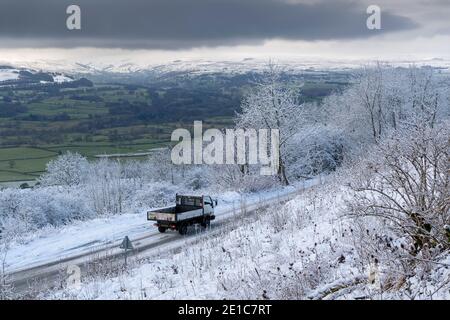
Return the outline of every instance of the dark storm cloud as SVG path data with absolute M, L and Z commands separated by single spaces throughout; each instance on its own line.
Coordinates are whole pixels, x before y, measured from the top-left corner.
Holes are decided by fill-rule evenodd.
M 373 31 L 366 29 L 366 8 L 353 1 L 320 1 L 312 5 L 274 0 L 116 0 L 0 0 L 0 43 L 0 47 L 10 44 L 16 46 L 48 46 L 63 47 L 86 46 L 104 47 L 177 49 L 204 46 L 235 45 L 256 43 L 270 39 L 307 40 L 319 40 L 364 38 L 385 32 L 390 32 L 415 28 L 416 24 L 408 18 L 382 11 L 382 31 Z M 71 4 L 80 5 L 82 12 L 82 31 L 70 31 L 66 29 L 66 7 Z

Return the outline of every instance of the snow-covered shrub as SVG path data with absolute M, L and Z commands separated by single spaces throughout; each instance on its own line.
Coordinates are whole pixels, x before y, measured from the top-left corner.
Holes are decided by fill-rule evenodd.
M 289 150 L 288 153 L 290 156 L 288 161 L 289 165 L 288 175 L 295 179 L 314 176 L 334 171 L 343 164 L 347 143 L 340 132 L 321 125 L 315 125 L 307 127 L 294 136 L 288 146 Z
M 142 188 L 138 190 L 134 190 L 131 196 L 125 201 L 124 205 L 127 211 L 128 212 L 139 213 L 146 209 L 151 208 L 163 207 L 173 203 L 174 199 L 174 195 L 177 193 L 184 193 L 189 192 L 182 187 L 174 185 L 167 183 L 157 182 L 155 183 L 151 183 L 145 184 Z
M 165 149 L 157 150 L 153 152 L 148 158 L 148 162 L 149 176 L 154 181 L 167 181 L 173 183 L 177 182 L 175 180 L 178 176 L 177 169 L 181 169 L 181 167 L 176 166 L 172 163 L 171 158 L 170 150 L 166 148 Z
M 197 190 L 204 189 L 211 186 L 209 178 L 210 168 L 206 165 L 196 165 L 194 166 L 185 167 L 181 166 L 175 166 L 176 171 L 178 176 L 178 181 L 184 181 L 180 183 L 193 190 Z
M 15 238 L 24 235 L 28 232 L 42 228 L 49 225 L 56 226 L 63 225 L 76 220 L 82 220 L 94 217 L 94 211 L 90 208 L 84 191 L 78 188 L 70 187 L 55 186 L 24 190 L 18 189 L 6 189 L 0 192 L 0 227 L 3 237 Z
M 260 175 L 260 171 L 258 166 L 246 166 L 244 170 L 240 165 L 220 165 L 211 168 L 206 172 L 210 187 L 223 191 L 236 191 L 246 193 L 250 193 L 257 192 L 273 188 L 275 186 L 280 185 L 280 182 L 276 176 L 268 176 Z
M 121 163 L 122 169 L 122 178 L 128 181 L 133 184 L 135 189 L 141 189 L 145 183 L 152 180 L 151 177 L 150 163 L 148 161 L 142 162 L 144 161 L 136 161 L 132 160 Z
M 289 224 L 293 222 L 292 219 L 292 213 L 291 213 L 286 210 L 281 210 L 281 208 L 273 207 L 270 210 L 269 218 L 270 220 L 270 225 L 276 233 L 281 231 L 285 229 Z
M 8 189 L 0 191 L 0 234 L 2 238 L 13 238 L 31 230 L 35 230 L 38 227 L 35 222 L 33 213 L 25 207 L 24 202 L 27 199 L 26 196 L 28 192 L 22 190 Z
M 380 282 L 384 289 L 403 286 L 421 271 L 424 276 L 432 269 L 430 265 L 442 259 L 442 255 L 448 255 L 450 251 L 449 235 L 446 228 L 450 221 L 450 183 L 449 161 L 450 153 L 450 132 L 446 125 L 431 128 L 423 124 L 419 126 L 414 126 L 402 133 L 397 132 L 374 148 L 372 156 L 360 163 L 359 175 L 351 182 L 354 196 L 348 203 L 348 210 L 355 219 L 355 235 L 358 240 L 356 248 L 362 261 L 377 265 L 382 275 Z
M 60 185 L 67 186 L 78 185 L 85 182 L 88 176 L 88 170 L 89 164 L 86 158 L 76 153 L 68 152 L 59 156 L 55 160 L 51 160 L 47 165 L 46 172 L 40 179 L 41 185 Z
M 5 300 L 11 300 L 16 298 L 17 294 L 15 292 L 14 287 L 10 281 L 10 277 L 6 273 L 6 259 L 8 252 L 9 248 L 7 243 L 8 239 L 4 239 L 0 238 L 0 301 Z
M 407 135 L 395 134 L 374 149 L 374 156 L 363 162 L 362 172 L 352 185 L 356 193 L 355 198 L 350 208 L 356 216 L 373 216 L 386 221 L 386 226 L 410 240 L 410 253 L 414 255 L 420 252 L 426 246 L 430 249 L 435 247 L 439 251 L 450 249 L 447 233 L 445 228 L 450 222 L 450 203 L 448 197 L 450 193 L 450 175 L 449 168 L 450 146 L 450 130 L 446 127 L 429 128 L 422 126 L 409 129 Z

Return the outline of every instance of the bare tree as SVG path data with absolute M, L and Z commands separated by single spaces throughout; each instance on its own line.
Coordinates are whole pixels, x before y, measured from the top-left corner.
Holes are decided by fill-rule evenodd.
M 185 167 L 184 165 L 179 165 L 177 167 L 172 163 L 170 150 L 168 147 L 163 149 L 157 150 L 151 153 L 148 158 L 148 162 L 151 166 L 151 175 L 154 180 L 159 181 L 169 181 L 173 184 L 175 183 L 176 173 L 177 168 L 181 171 L 184 171 Z
M 286 171 L 286 145 L 299 129 L 303 123 L 302 108 L 298 101 L 299 95 L 299 88 L 285 85 L 280 80 L 281 73 L 279 69 L 276 65 L 269 63 L 267 71 L 264 75 L 264 80 L 257 84 L 256 88 L 244 98 L 241 106 L 243 111 L 237 117 L 236 125 L 238 128 L 265 129 L 278 129 L 280 133 L 279 154 L 280 154 L 278 175 L 280 180 L 283 184 L 288 185 L 289 183 Z
M 91 172 L 88 183 L 89 196 L 92 202 L 95 212 L 100 215 L 105 213 L 112 214 L 122 213 L 123 204 L 125 191 L 124 188 L 122 176 L 122 165 L 117 161 L 102 159 L 91 165 Z

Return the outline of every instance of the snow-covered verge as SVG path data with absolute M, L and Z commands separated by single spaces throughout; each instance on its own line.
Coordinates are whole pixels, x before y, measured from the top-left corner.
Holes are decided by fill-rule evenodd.
M 417 267 L 414 274 L 397 278 L 395 283 L 390 283 L 391 274 L 402 270 L 384 270 L 384 260 L 368 259 L 363 253 L 361 234 L 371 235 L 380 232 L 375 222 L 362 231 L 353 220 L 346 218 L 346 201 L 352 192 L 342 184 L 343 180 L 341 175 L 335 181 L 309 189 L 286 204 L 269 208 L 248 216 L 242 216 L 236 224 L 196 244 L 186 246 L 179 252 L 169 252 L 151 258 L 131 270 L 121 272 L 113 277 L 98 276 L 82 279 L 81 288 L 61 290 L 40 295 L 45 299 L 236 299 L 450 299 L 450 255 L 445 253 L 438 262 L 428 264 L 426 272 L 420 269 L 423 265 Z

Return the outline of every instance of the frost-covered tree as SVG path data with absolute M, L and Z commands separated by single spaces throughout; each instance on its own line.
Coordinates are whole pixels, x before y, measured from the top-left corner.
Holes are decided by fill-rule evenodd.
M 256 192 L 272 188 L 278 183 L 278 179 L 274 176 L 270 176 L 260 175 L 260 170 L 258 166 L 247 167 L 247 173 L 242 175 L 241 166 L 233 164 L 235 165 L 220 165 L 201 169 L 202 176 L 206 171 L 208 182 L 210 183 L 209 187 L 219 191 L 228 190 L 247 193 L 248 192 Z
M 385 135 L 389 135 L 392 130 L 397 130 L 409 125 L 419 116 L 431 125 L 437 122 L 442 118 L 449 115 L 448 104 L 450 95 L 448 77 L 437 74 L 431 69 L 412 67 L 406 68 L 396 68 L 388 67 L 379 63 L 374 66 L 366 66 L 355 72 L 351 85 L 342 94 L 335 94 L 326 98 L 321 108 L 323 115 L 327 117 L 327 123 L 345 129 L 345 134 L 353 138 L 356 143 L 380 142 Z
M 69 151 L 53 160 L 48 163 L 46 168 L 47 172 L 40 178 L 40 182 L 44 185 L 51 185 L 74 186 L 86 182 L 88 175 L 89 164 L 86 158 L 77 153 L 73 153 Z
M 281 74 L 279 68 L 273 64 L 269 64 L 267 70 L 264 74 L 263 79 L 252 91 L 245 96 L 241 104 L 242 113 L 237 114 L 236 127 L 246 129 L 278 129 L 280 134 L 279 153 L 279 167 L 278 174 L 280 181 L 284 184 L 289 184 L 288 177 L 286 171 L 287 160 L 286 158 L 287 144 L 290 140 L 298 131 L 304 121 L 302 111 L 302 107 L 298 100 L 300 94 L 298 86 L 290 86 L 282 82 L 280 78 Z
M 344 160 L 344 153 L 348 143 L 343 135 L 337 130 L 318 123 L 309 125 L 305 125 L 300 132 L 295 135 L 288 145 L 289 176 L 297 178 L 307 178 L 329 172 L 334 171 L 341 166 Z
M 26 199 L 23 191 L 12 189 L 7 189 L 0 192 L 0 233 L 3 238 L 13 238 L 17 235 L 24 232 L 35 229 L 32 212 L 24 210 L 24 202 Z
M 122 168 L 119 162 L 106 159 L 102 159 L 92 164 L 88 181 L 89 198 L 94 209 L 97 214 L 115 214 L 122 213 L 124 197 L 125 197 L 125 186 L 122 177 Z
M 148 158 L 148 161 L 151 178 L 156 181 L 170 181 L 171 183 L 175 183 L 175 178 L 177 169 L 172 163 L 170 150 L 168 148 L 164 148 L 155 151 L 150 154 Z M 179 169 L 180 171 L 185 168 L 180 164 Z

